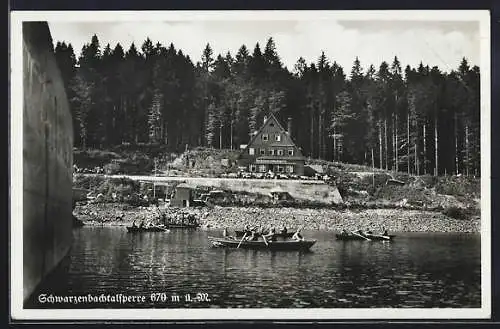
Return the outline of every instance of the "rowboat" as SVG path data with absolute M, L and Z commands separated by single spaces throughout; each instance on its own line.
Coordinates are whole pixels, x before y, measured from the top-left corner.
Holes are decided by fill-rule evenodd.
M 350 233 L 346 234 L 344 233 L 340 233 L 342 234 L 336 234 L 337 241 L 338 240 L 349 241 L 353 240 L 364 241 L 391 241 L 397 236 L 393 235 L 386 235 L 364 234 L 362 235 L 358 234 L 354 234 Z
M 216 237 L 210 237 L 209 235 L 209 239 L 213 247 L 234 248 L 262 250 L 285 251 L 306 251 L 310 249 L 316 242 L 316 240 L 292 241 L 267 241 L 267 243 L 261 240 L 257 241 L 243 241 L 240 239 L 229 237 L 224 238 Z
M 280 232 L 273 234 L 278 238 L 290 238 L 294 236 L 295 231 L 291 231 L 293 232 L 285 232 L 287 233 Z M 241 230 L 235 230 L 235 233 L 236 237 L 243 237 L 245 233 L 245 231 Z M 262 233 L 256 233 L 257 238 L 258 237 L 262 236 Z M 251 235 L 252 234 L 248 232 L 247 235 Z
M 158 226 L 145 227 L 131 226 L 127 226 L 127 232 L 132 233 L 152 232 L 163 232 L 168 231 L 166 228 Z

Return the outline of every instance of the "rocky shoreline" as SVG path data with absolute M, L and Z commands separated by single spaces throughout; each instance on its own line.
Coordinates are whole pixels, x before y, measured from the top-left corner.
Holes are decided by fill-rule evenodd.
M 480 218 L 476 217 L 471 219 L 461 220 L 448 217 L 442 213 L 416 210 L 384 209 L 352 210 L 281 208 L 237 207 L 222 207 L 178 208 L 162 207 L 158 208 L 154 206 L 146 207 L 132 207 L 126 204 L 114 203 L 91 203 L 76 205 L 73 214 L 87 225 L 106 226 L 122 226 L 129 225 L 135 220 L 153 221 L 159 216 L 160 212 L 166 213 L 169 218 L 180 219 L 191 214 L 198 218 L 202 228 L 221 229 L 225 227 L 229 229 L 241 229 L 245 224 L 269 226 L 273 225 L 279 228 L 284 225 L 291 229 L 301 227 L 307 230 L 326 230 L 333 231 L 367 229 L 378 231 L 385 228 L 392 232 L 447 232 L 480 233 Z

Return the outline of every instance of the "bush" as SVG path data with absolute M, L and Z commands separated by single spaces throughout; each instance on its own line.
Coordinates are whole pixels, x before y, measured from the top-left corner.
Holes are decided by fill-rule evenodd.
M 442 194 L 458 196 L 470 196 L 479 197 L 480 193 L 480 181 L 479 179 L 463 176 L 459 177 L 455 176 L 445 176 L 439 178 L 436 185 L 436 192 Z
M 386 200 L 392 202 L 398 202 L 404 199 L 407 199 L 408 204 L 416 206 L 422 206 L 431 203 L 432 197 L 429 192 L 423 188 L 419 188 L 406 185 L 402 186 L 392 185 L 385 185 L 380 188 L 377 191 L 374 195 L 376 199 L 381 199 Z
M 366 191 L 370 194 L 373 195 L 378 188 L 384 187 L 388 177 L 385 173 L 375 173 L 374 178 L 371 174 L 367 175 L 364 175 L 360 177 L 356 174 L 344 172 L 338 172 L 336 173 L 332 172 L 336 177 L 336 185 L 343 199 L 347 198 L 351 195 L 350 190 L 358 191 Z M 374 185 L 374 181 L 375 183 L 375 188 Z
M 462 208 L 456 207 L 448 207 L 442 211 L 443 214 L 447 216 L 455 219 L 464 220 L 468 218 L 468 214 L 467 210 Z

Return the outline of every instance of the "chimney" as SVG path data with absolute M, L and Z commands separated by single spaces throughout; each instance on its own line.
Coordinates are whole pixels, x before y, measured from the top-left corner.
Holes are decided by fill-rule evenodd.
M 268 118 L 267 115 L 264 115 L 263 122 L 264 125 L 265 123 L 266 122 Z
M 292 134 L 292 118 L 290 117 L 288 118 L 287 127 L 287 131 L 290 137 Z

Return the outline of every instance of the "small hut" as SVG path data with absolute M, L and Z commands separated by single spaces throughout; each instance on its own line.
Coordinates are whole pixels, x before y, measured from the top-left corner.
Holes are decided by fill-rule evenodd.
M 184 183 L 180 183 L 182 184 L 177 185 L 175 190 L 174 197 L 170 200 L 170 205 L 174 207 L 190 207 L 191 204 L 192 206 L 193 198 L 193 188 L 188 185 Z

